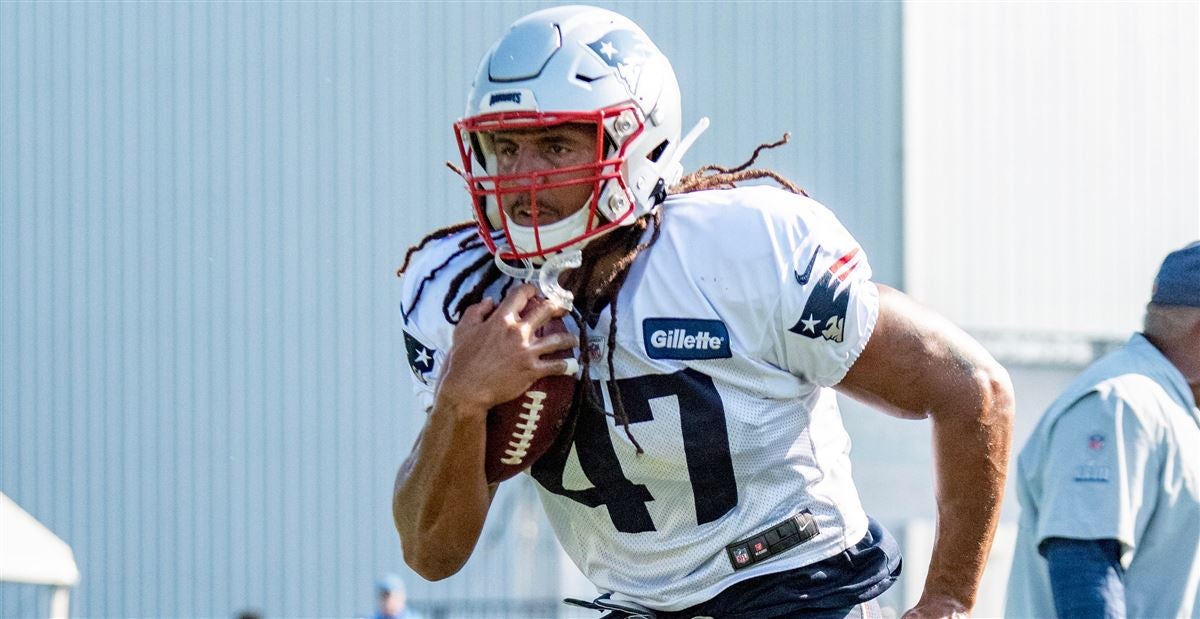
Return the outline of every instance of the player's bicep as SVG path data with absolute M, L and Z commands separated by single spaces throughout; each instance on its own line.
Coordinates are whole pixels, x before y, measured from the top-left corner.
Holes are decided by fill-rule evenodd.
M 922 306 L 900 291 L 879 285 L 879 310 L 874 329 L 863 351 L 836 388 L 848 395 L 898 417 L 915 419 L 927 417 L 933 411 L 960 409 L 963 399 L 980 392 L 993 377 L 1003 374 L 987 352 L 975 341 L 950 322 L 931 310 Z

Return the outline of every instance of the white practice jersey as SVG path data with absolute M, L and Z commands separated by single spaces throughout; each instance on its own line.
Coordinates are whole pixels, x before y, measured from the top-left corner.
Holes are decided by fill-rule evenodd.
M 595 585 L 622 598 L 659 610 L 678 610 L 707 600 L 734 583 L 758 575 L 796 568 L 833 556 L 860 541 L 868 524 L 851 477 L 850 446 L 831 387 L 840 381 L 866 345 L 878 315 L 878 296 L 864 252 L 831 212 L 813 200 L 768 186 L 680 194 L 667 198 L 660 238 L 635 261 L 618 298 L 614 381 L 607 368 L 609 313 L 606 309 L 585 343 L 593 379 L 610 413 L 617 393 L 630 420 L 628 432 L 644 452 L 639 454 L 627 431 L 610 416 L 580 414 L 576 423 L 573 447 L 565 457 L 545 457 L 532 468 L 545 509 L 565 551 Z M 453 330 L 441 307 L 451 278 L 485 251 L 473 250 L 453 261 L 424 284 L 420 304 L 412 301 L 423 280 L 468 238 L 469 231 L 429 245 L 417 256 L 404 279 L 405 339 L 419 401 L 428 408 Z M 773 544 L 789 532 L 802 542 L 781 550 Z M 488 294 L 499 299 L 503 278 Z

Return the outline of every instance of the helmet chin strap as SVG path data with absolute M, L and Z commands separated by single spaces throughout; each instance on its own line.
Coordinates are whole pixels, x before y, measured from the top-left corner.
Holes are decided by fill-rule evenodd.
M 582 265 L 582 253 L 580 249 L 572 249 L 549 256 L 537 267 L 529 259 L 521 259 L 522 266 L 515 266 L 499 258 L 501 251 L 497 251 L 494 260 L 496 267 L 503 273 L 515 279 L 536 284 L 545 298 L 556 307 L 569 311 L 573 310 L 573 293 L 563 288 L 559 282 L 559 276 L 566 270 L 578 268 Z

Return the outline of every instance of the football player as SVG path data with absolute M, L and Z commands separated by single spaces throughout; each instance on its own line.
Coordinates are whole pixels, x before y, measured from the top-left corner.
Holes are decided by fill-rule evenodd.
M 531 467 L 545 511 L 565 552 L 604 594 L 590 606 L 646 617 L 844 617 L 878 615 L 875 599 L 901 571 L 898 543 L 864 512 L 850 475 L 849 440 L 840 419 L 834 389 L 902 418 L 932 418 L 938 506 L 937 536 L 923 596 L 908 617 L 948 617 L 971 610 L 998 519 L 1008 457 L 1013 401 L 1007 374 L 980 346 L 957 328 L 893 289 L 873 283 L 865 252 L 831 212 L 771 170 L 737 167 L 706 166 L 684 177 L 679 161 L 706 121 L 682 137 L 680 94 L 671 65 L 638 25 L 619 14 L 591 7 L 560 7 L 535 12 L 516 22 L 484 57 L 470 92 L 466 115 L 455 127 L 476 221 L 433 232 L 405 256 L 403 297 L 404 331 L 425 426 L 398 476 L 392 505 L 406 560 L 423 577 L 434 580 L 454 574 L 472 554 L 494 494 L 483 473 L 487 410 L 520 395 L 542 376 L 580 371 L 576 403 L 556 446 Z M 572 332 L 537 338 L 537 327 L 564 314 Z M 579 345 L 580 363 L 542 356 Z M 741 181 L 766 178 L 782 186 L 735 186 Z

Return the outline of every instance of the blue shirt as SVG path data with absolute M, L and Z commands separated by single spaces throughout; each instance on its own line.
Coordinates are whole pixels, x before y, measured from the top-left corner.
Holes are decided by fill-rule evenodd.
M 1126 345 L 1088 367 L 1049 408 L 1019 455 L 1017 470 L 1018 497 L 1022 508 L 1005 614 L 1014 617 L 1052 617 L 1056 613 L 1045 559 L 1038 554 L 1038 546 L 1048 538 L 1117 540 L 1120 544 L 1120 562 L 1125 571 L 1125 602 L 1131 617 L 1189 617 L 1200 611 L 1200 413 L 1183 375 L 1141 334 L 1135 334 Z

